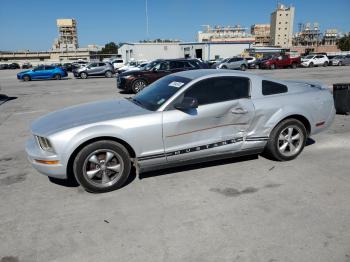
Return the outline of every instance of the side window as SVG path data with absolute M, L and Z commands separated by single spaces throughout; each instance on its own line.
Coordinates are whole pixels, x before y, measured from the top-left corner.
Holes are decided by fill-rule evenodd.
M 45 66 L 45 70 L 53 70 L 55 68 L 52 66 Z
M 98 64 L 97 63 L 93 63 L 89 65 L 91 66 L 89 67 L 93 68 L 98 66 Z
M 198 68 L 198 66 L 192 61 L 184 61 L 184 67 L 187 68 L 193 69 L 194 68 Z
M 349 54 L 345 56 L 347 57 L 345 58 L 350 58 L 350 54 Z
M 107 64 L 103 63 L 100 63 L 97 65 L 101 66 L 105 66 Z
M 44 70 L 44 66 L 39 66 L 34 69 L 37 71 Z
M 262 82 L 262 91 L 263 95 L 271 95 L 275 94 L 286 93 L 288 90 L 287 86 L 275 82 L 264 80 Z
M 184 97 L 192 97 L 197 99 L 200 106 L 201 105 L 216 103 L 243 98 L 248 98 L 249 96 L 250 81 L 248 78 L 240 77 L 215 77 L 217 78 L 212 78 L 201 81 L 193 85 L 190 89 L 185 92 Z
M 170 67 L 170 69 L 179 69 L 184 68 L 184 63 L 180 61 L 170 61 L 169 65 Z

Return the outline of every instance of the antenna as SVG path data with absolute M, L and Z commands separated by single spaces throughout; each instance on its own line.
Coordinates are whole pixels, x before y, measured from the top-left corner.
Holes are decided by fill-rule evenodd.
M 149 26 L 148 11 L 148 0 L 145 0 L 145 6 L 146 22 L 146 33 L 148 39 L 149 37 Z

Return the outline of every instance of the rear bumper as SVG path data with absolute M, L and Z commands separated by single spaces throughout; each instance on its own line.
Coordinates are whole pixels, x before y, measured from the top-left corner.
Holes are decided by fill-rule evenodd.
M 33 136 L 32 138 L 27 141 L 25 149 L 27 154 L 28 158 L 29 161 L 32 165 L 38 172 L 47 176 L 62 179 L 67 179 L 66 168 L 67 167 L 60 162 L 58 163 L 60 164 L 45 164 L 39 163 L 35 160 L 43 160 L 52 161 L 56 160 L 60 161 L 60 160 L 57 155 L 46 152 L 42 150 L 36 142 Z

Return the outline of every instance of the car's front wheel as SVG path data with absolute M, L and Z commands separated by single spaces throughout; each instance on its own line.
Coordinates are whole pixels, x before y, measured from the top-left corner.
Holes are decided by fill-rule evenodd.
M 279 161 L 286 161 L 291 160 L 297 157 L 302 151 L 305 145 L 307 137 L 307 132 L 305 127 L 300 121 L 296 119 L 291 118 L 283 121 L 278 124 L 273 130 L 270 135 L 270 138 L 266 146 L 265 151 L 268 155 Z
M 246 65 L 242 64 L 240 67 L 241 72 L 242 71 L 245 71 L 247 69 Z
M 129 176 L 131 168 L 131 163 L 129 154 L 126 148 L 119 143 L 107 140 L 94 142 L 84 147 L 77 155 L 74 161 L 73 169 L 76 178 L 79 183 L 87 192 L 100 193 L 111 191 L 119 188 L 123 186 Z
M 144 89 L 147 85 L 147 84 L 144 80 L 140 79 L 135 80 L 132 84 L 132 90 L 135 94 L 139 92 Z
M 22 77 L 23 81 L 30 81 L 31 79 L 32 78 L 28 75 L 25 75 Z
M 309 67 L 314 67 L 314 66 L 313 62 L 310 62 Z
M 271 64 L 270 66 L 270 70 L 271 68 L 272 70 L 276 68 L 275 64 Z
M 328 62 L 326 60 L 323 65 L 325 67 L 329 66 L 328 65 Z

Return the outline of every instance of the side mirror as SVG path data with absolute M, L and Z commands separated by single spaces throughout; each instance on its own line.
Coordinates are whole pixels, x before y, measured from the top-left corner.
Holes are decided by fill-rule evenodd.
M 184 111 L 189 111 L 187 110 L 198 108 L 198 102 L 196 98 L 188 97 L 184 97 L 183 101 L 180 103 L 175 104 L 174 107 L 179 110 Z

